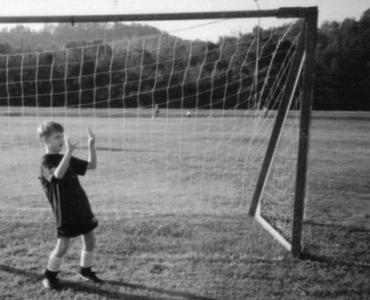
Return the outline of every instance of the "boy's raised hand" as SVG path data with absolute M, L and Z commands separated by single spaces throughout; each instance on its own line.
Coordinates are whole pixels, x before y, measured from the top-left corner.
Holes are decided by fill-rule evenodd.
M 95 143 L 95 130 L 93 130 L 89 125 L 88 130 L 88 144 L 91 145 Z
M 73 142 L 70 141 L 70 137 L 67 133 L 65 136 L 64 134 L 64 140 L 66 148 L 66 151 L 72 153 L 75 149 L 77 146 L 78 142 L 71 143 Z

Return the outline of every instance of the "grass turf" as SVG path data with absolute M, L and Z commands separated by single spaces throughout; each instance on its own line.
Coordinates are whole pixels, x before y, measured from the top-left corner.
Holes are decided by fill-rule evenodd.
M 46 117 L 1 117 L 1 142 L 2 190 L 0 213 L 0 298 L 5 299 L 204 299 L 333 299 L 363 299 L 369 297 L 370 258 L 369 171 L 369 124 L 361 113 L 361 118 L 320 116 L 313 120 L 312 128 L 309 168 L 309 188 L 305 228 L 305 249 L 311 260 L 294 259 L 253 220 L 246 213 L 263 150 L 258 139 L 250 139 L 252 124 L 239 116 L 225 119 L 222 123 L 218 117 L 193 119 L 100 118 L 96 119 L 99 169 L 81 178 L 100 223 L 97 232 L 95 267 L 101 277 L 108 281 L 102 286 L 79 281 L 75 275 L 78 265 L 80 244 L 76 242 L 65 259 L 61 276 L 64 288 L 58 293 L 42 290 L 40 280 L 47 258 L 55 243 L 55 232 L 53 218 L 37 180 L 39 160 L 42 150 L 35 138 L 35 126 Z M 75 155 L 82 157 L 86 156 L 84 127 L 92 120 L 86 116 L 70 118 L 59 117 L 73 137 L 82 141 Z M 265 135 L 261 129 L 259 139 Z M 266 128 L 272 125 L 266 121 Z

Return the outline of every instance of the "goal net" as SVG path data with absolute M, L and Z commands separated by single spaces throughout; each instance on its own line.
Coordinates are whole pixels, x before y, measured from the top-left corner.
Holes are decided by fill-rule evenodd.
M 152 235 L 165 236 L 168 232 L 181 235 L 187 217 L 239 219 L 244 221 L 254 194 L 264 160 L 277 122 L 281 122 L 281 130 L 277 131 L 275 149 L 255 213 L 290 244 L 292 239 L 292 226 L 302 90 L 303 48 L 302 44 L 303 21 L 275 27 L 255 27 L 253 32 L 220 37 L 214 42 L 181 38 L 174 33 L 159 32 L 148 35 L 121 34 L 119 24 L 101 25 L 105 32 L 101 39 L 75 41 L 41 50 L 19 51 L 0 55 L 0 100 L 1 144 L 2 192 L 1 215 L 22 221 L 53 220 L 37 180 L 40 158 L 44 150 L 36 138 L 36 126 L 49 119 L 62 123 L 72 140 L 80 141 L 75 155 L 82 158 L 86 157 L 87 126 L 96 127 L 97 136 L 98 170 L 81 179 L 97 216 L 104 222 L 134 218 L 146 219 L 158 214 L 163 216 L 163 222 L 158 221 Z M 237 231 L 226 222 L 221 228 L 235 237 L 239 234 L 242 241 L 248 239 L 246 232 Z M 99 25 L 75 24 L 71 31 L 93 30 Z M 166 216 L 177 215 L 182 221 L 165 223 Z M 202 25 L 183 29 L 189 31 L 212 25 L 207 23 Z M 204 240 L 211 239 L 207 235 L 206 230 L 190 234 L 204 234 Z M 222 241 L 225 248 L 228 242 Z

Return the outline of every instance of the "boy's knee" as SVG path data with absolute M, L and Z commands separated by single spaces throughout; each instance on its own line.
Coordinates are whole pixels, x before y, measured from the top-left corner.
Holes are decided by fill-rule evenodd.
M 91 240 L 90 242 L 85 244 L 85 249 L 83 250 L 91 252 L 92 251 L 95 249 L 95 240 Z
M 68 251 L 69 245 L 69 241 L 68 239 L 64 239 L 62 240 L 58 240 L 56 247 L 53 252 L 54 256 L 59 257 L 63 257 L 66 253 Z

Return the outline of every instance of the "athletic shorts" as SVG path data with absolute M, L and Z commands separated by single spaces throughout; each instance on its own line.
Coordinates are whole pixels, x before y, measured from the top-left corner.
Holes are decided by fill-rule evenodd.
M 92 218 L 90 222 L 87 222 L 79 224 L 65 224 L 58 228 L 57 229 L 57 237 L 65 237 L 70 238 L 89 233 L 91 231 L 95 229 L 98 225 L 98 221 L 94 218 Z

